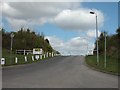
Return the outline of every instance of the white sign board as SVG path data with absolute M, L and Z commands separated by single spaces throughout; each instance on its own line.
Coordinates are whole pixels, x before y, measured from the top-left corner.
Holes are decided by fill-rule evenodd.
M 4 65 L 5 63 L 5 58 L 1 58 L 1 65 Z
M 34 55 L 38 54 L 42 54 L 43 52 L 42 48 L 34 48 L 33 50 L 33 54 L 36 54 Z

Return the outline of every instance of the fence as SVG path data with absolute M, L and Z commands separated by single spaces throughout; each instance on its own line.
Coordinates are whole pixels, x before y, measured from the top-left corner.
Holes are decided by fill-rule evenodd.
M 33 50 L 16 50 L 16 54 L 22 54 L 26 55 L 27 54 L 32 54 L 33 52 Z
M 13 57 L 12 60 L 12 64 L 11 61 L 9 59 L 4 57 L 5 58 L 1 58 L 1 65 L 10 65 L 17 64 L 26 63 L 33 62 L 37 60 L 40 60 L 45 59 L 51 57 L 57 56 L 61 54 L 56 54 L 52 52 L 53 53 L 46 52 L 46 53 L 38 55 L 33 55 L 35 54 L 29 55 L 21 55 L 23 56 L 19 55 L 21 56 L 18 55 Z M 23 53 L 25 54 L 28 53 L 26 54 L 31 53 L 32 53 L 32 50 L 16 50 L 16 53 L 23 54 Z M 9 63 L 9 61 L 10 61 L 10 62 Z

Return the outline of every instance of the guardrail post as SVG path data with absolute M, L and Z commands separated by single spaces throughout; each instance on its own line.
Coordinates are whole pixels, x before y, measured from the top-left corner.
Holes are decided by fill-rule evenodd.
M 48 57 L 48 51 L 46 56 Z
M 49 57 L 51 57 L 51 53 L 49 53 Z
M 45 55 L 44 53 L 44 57 L 45 59 Z
M 27 62 L 27 57 L 25 55 L 25 62 Z
M 19 58 L 15 57 L 15 63 L 18 63 L 18 59 Z
M 40 59 L 42 59 L 42 55 L 40 55 Z
M 34 56 L 32 56 L 32 61 L 34 61 Z
M 53 51 L 52 53 L 52 58 L 53 56 Z

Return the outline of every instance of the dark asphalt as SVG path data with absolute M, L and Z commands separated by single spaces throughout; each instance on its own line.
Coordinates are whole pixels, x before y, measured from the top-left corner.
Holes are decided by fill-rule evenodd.
M 86 66 L 84 57 L 82 56 L 57 56 L 59 57 L 55 57 L 48 60 L 43 61 L 39 61 L 35 63 L 23 65 L 17 66 L 7 67 L 2 69 L 2 84 L 3 88 L 118 88 L 118 77 L 114 75 L 111 75 L 93 70 Z

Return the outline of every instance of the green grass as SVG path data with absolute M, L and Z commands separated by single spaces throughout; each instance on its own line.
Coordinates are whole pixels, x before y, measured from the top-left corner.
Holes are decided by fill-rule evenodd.
M 107 72 L 115 74 L 118 74 L 119 70 L 118 72 L 118 65 L 119 63 L 117 58 L 109 57 L 107 57 L 107 64 L 105 65 L 107 65 L 105 69 L 104 64 L 104 56 L 100 56 L 99 59 L 99 64 L 97 64 L 96 56 L 86 56 L 86 63 L 91 66 L 101 71 Z
M 40 58 L 37 60 L 32 61 L 32 57 L 33 55 L 35 60 L 35 55 L 29 54 L 30 55 L 26 55 L 16 54 L 12 53 L 12 56 L 10 60 L 10 51 L 5 49 L 4 49 L 2 51 L 2 57 L 5 58 L 5 65 L 4 66 L 16 65 L 25 64 L 36 62 L 40 60 L 41 60 Z M 19 58 L 18 59 L 18 63 L 15 63 L 15 57 Z M 27 62 L 25 62 L 25 56 L 27 56 Z M 43 60 L 46 59 L 45 60 L 50 58 L 52 57 L 47 57 L 49 58 L 43 58 L 42 60 Z M 42 55 L 42 57 L 43 57 L 43 56 Z

